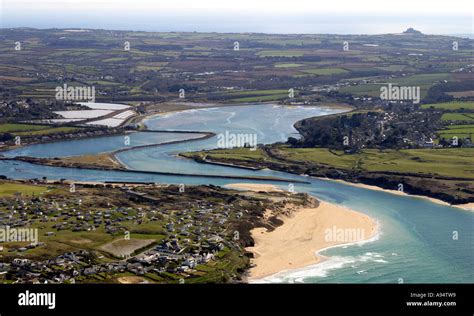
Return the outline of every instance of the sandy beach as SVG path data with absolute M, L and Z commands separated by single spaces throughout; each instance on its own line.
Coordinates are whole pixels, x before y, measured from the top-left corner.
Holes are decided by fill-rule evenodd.
M 278 273 L 282 271 L 301 268 L 318 262 L 324 258 L 316 254 L 319 250 L 335 245 L 359 242 L 373 237 L 377 230 L 377 222 L 368 216 L 330 203 L 320 201 L 320 205 L 316 208 L 300 208 L 289 216 L 280 217 L 284 223 L 269 233 L 265 228 L 255 228 L 251 232 L 255 242 L 255 246 L 246 249 L 255 255 L 251 262 L 254 266 L 249 270 L 248 280 L 253 281 Z M 270 190 L 272 186 L 253 184 L 233 184 L 232 188 L 246 189 L 256 191 Z
M 438 199 L 420 195 L 414 195 L 406 193 L 401 191 L 395 190 L 384 189 L 380 187 L 359 183 L 355 183 L 342 180 L 326 179 L 325 180 L 335 181 L 362 188 L 379 191 L 383 191 L 388 193 L 413 197 L 424 199 L 442 205 L 454 207 L 465 210 L 474 211 L 474 203 L 461 204 L 457 205 L 453 205 L 447 202 Z
M 444 201 L 426 196 L 409 194 L 402 191 L 396 190 L 392 190 L 386 189 L 376 186 L 359 183 L 347 182 L 348 181 L 338 180 L 332 180 L 334 181 L 338 181 L 343 182 L 343 183 L 367 189 L 379 191 L 382 191 L 393 194 L 407 196 L 425 199 L 438 204 L 450 206 L 450 204 Z
M 283 190 L 274 185 L 268 184 L 263 184 L 243 183 L 235 183 L 231 184 L 228 184 L 224 186 L 224 187 L 232 189 L 244 190 L 253 191 L 259 191 L 268 192 L 275 191 L 282 192 Z
M 456 207 L 461 209 L 470 211 L 474 211 L 474 203 L 467 203 L 465 204 L 456 205 L 452 205 L 450 206 Z

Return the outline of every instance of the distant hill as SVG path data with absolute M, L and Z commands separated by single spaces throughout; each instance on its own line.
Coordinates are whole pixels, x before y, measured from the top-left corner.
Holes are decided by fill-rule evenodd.
M 407 34 L 422 35 L 423 33 L 421 31 L 415 30 L 416 29 L 409 27 L 411 28 L 409 28 L 405 31 L 402 33 Z

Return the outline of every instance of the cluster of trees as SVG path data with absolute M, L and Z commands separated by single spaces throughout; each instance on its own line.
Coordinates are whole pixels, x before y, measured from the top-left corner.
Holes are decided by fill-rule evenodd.
M 296 147 L 327 147 L 337 149 L 348 148 L 353 147 L 358 145 L 360 139 L 364 138 L 366 143 L 370 143 L 370 141 L 374 141 L 380 133 L 381 129 L 377 130 L 377 120 L 380 120 L 378 112 L 369 112 L 367 113 L 358 113 L 351 115 L 345 115 L 316 119 L 307 119 L 300 121 L 297 127 L 304 137 L 298 140 L 291 138 L 289 139 L 288 143 Z
M 14 135 L 13 135 L 9 133 L 0 133 L 0 142 L 5 142 L 10 141 L 14 139 Z
M 447 92 L 467 91 L 471 90 L 474 85 L 474 80 L 466 80 L 462 81 L 452 81 L 444 83 L 434 84 L 427 92 L 427 96 L 423 99 L 423 103 L 429 104 L 430 103 L 436 103 L 449 102 L 454 100 L 454 97 L 446 93 Z

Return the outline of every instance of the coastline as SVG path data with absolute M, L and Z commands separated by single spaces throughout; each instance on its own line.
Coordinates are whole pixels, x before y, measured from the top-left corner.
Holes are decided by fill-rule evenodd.
M 474 203 L 465 203 L 467 204 L 455 205 L 451 205 L 451 206 L 463 209 L 463 210 L 472 211 L 474 212 Z
M 337 177 L 332 178 L 327 175 L 310 175 L 286 168 L 284 168 L 276 164 L 269 166 L 257 161 L 249 160 L 239 165 L 240 162 L 226 163 L 221 161 L 226 159 L 215 159 L 206 156 L 206 159 L 202 159 L 198 156 L 186 155 L 180 154 L 183 156 L 192 159 L 197 162 L 201 163 L 225 165 L 231 167 L 253 168 L 257 170 L 268 169 L 293 174 L 303 176 L 308 176 L 312 178 L 320 180 L 335 181 L 345 184 L 372 190 L 384 191 L 388 193 L 403 195 L 411 197 L 422 198 L 441 205 L 454 207 L 460 209 L 470 211 L 474 211 L 474 202 L 469 201 L 458 204 L 453 204 L 435 197 L 432 197 L 428 195 L 424 195 L 401 192 L 397 190 L 386 189 L 381 186 L 366 184 L 359 182 L 353 182 L 350 178 L 345 180 Z M 467 178 L 462 180 L 467 181 Z M 448 196 L 452 198 L 452 195 Z
M 372 218 L 364 214 L 336 205 L 327 202 L 319 201 L 319 206 L 313 208 L 299 207 L 288 216 L 279 216 L 278 218 L 283 221 L 283 224 L 270 231 L 262 227 L 251 229 L 251 235 L 255 242 L 254 247 L 247 247 L 246 250 L 253 253 L 255 257 L 251 260 L 252 266 L 248 271 L 247 282 L 257 282 L 261 279 L 284 271 L 298 269 L 321 262 L 324 258 L 319 252 L 331 247 L 340 246 L 352 243 L 366 242 L 376 236 L 378 228 L 377 222 Z M 257 184 L 233 184 L 231 188 L 246 190 L 271 192 L 272 187 L 267 185 L 261 187 Z M 357 240 L 347 240 L 336 238 L 334 233 L 339 231 L 362 232 Z
M 165 109 L 164 111 L 155 111 L 151 113 L 140 115 L 133 117 L 133 122 L 142 123 L 146 120 L 159 116 L 173 113 L 186 111 L 193 110 L 218 108 L 222 107 L 243 106 L 256 105 L 254 104 L 265 105 L 271 105 L 291 107 L 301 106 L 304 107 L 322 107 L 336 109 L 347 110 L 344 112 L 349 112 L 355 109 L 354 107 L 348 104 L 337 103 L 321 104 L 280 104 L 274 101 L 265 101 L 261 102 L 240 102 L 236 103 L 200 102 L 166 102 L 170 105 L 178 106 L 182 106 L 182 108 Z
M 270 184 L 265 184 L 245 183 L 231 183 L 223 186 L 226 188 L 249 191 L 262 192 L 283 192 L 283 190 L 274 185 Z
M 371 190 L 380 191 L 392 194 L 417 198 L 424 199 L 436 204 L 453 207 L 464 210 L 469 211 L 474 211 L 474 203 L 470 203 L 455 205 L 449 203 L 439 199 L 434 198 L 427 196 L 411 194 L 404 192 L 396 190 L 385 189 L 381 187 L 361 183 L 357 183 L 336 179 L 323 178 L 315 177 L 318 179 L 333 181 L 357 187 Z
M 130 118 L 134 121 L 142 123 L 148 119 L 158 116 L 179 112 L 207 108 L 214 108 L 232 106 L 243 106 L 252 104 L 254 103 L 201 103 L 197 106 L 193 106 L 194 103 L 188 102 L 182 103 L 178 102 L 167 104 L 173 108 L 166 108 Z M 104 157 L 112 162 L 113 167 L 108 166 L 104 168 L 100 165 L 91 169 L 107 170 L 128 171 L 126 165 L 121 162 L 116 155 L 120 152 L 148 147 L 167 145 L 176 143 L 200 140 L 214 136 L 215 134 L 211 132 L 185 131 L 170 131 L 168 132 L 198 133 L 203 134 L 203 137 L 194 138 L 183 140 L 125 148 L 109 152 L 96 155 L 97 156 L 103 155 Z M 324 180 L 337 181 L 346 184 L 356 186 L 367 189 L 374 190 L 384 191 L 388 193 L 422 198 L 441 205 L 450 206 L 463 210 L 470 211 L 474 211 L 474 203 L 458 204 L 451 204 L 442 200 L 423 195 L 409 194 L 395 190 L 385 189 L 381 187 L 337 179 L 313 176 L 315 178 Z M 206 160 L 198 160 L 193 158 L 189 158 L 201 163 L 220 165 L 237 168 L 242 168 L 252 170 L 258 170 L 261 168 L 255 168 L 251 167 Z M 308 105 L 311 106 L 319 106 L 337 108 L 349 111 L 354 110 L 350 106 L 338 104 L 322 105 Z M 105 136 L 110 137 L 118 135 L 136 132 L 159 132 L 145 129 L 140 131 L 123 131 L 119 133 Z M 90 168 L 91 166 L 82 166 L 80 164 L 77 166 L 73 166 L 62 165 L 62 167 L 75 168 Z M 307 105 L 292 105 L 278 104 L 276 105 L 289 107 L 294 106 L 309 106 Z M 2 148 L 0 152 L 10 150 L 14 148 Z M 63 141 L 64 140 L 53 140 L 44 143 Z M 276 104 L 273 102 L 262 102 L 266 104 Z M 188 158 L 180 152 L 179 156 Z M 103 136 L 92 136 L 89 138 L 101 137 Z M 94 155 L 89 155 L 89 158 L 93 158 Z M 72 163 L 76 159 L 70 159 Z M 158 131 L 162 133 L 167 131 Z M 291 173 L 290 171 L 284 171 Z

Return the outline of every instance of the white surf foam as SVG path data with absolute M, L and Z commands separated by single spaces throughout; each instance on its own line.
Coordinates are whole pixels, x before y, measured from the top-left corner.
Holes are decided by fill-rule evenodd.
M 320 277 L 321 278 L 327 277 L 331 271 L 347 267 L 356 268 L 361 263 L 369 262 L 388 263 L 384 259 L 379 259 L 383 255 L 376 253 L 367 252 L 358 256 L 332 256 L 321 262 L 304 268 L 294 270 L 284 271 L 262 279 L 252 281 L 249 283 L 305 283 L 308 278 Z M 359 275 L 368 273 L 367 270 L 362 269 L 354 272 Z
M 302 268 L 293 270 L 282 271 L 276 274 L 261 279 L 249 281 L 252 283 L 305 283 L 304 280 L 313 277 L 327 277 L 329 272 L 335 270 L 349 266 L 356 267 L 356 263 L 373 261 L 371 262 L 388 263 L 387 261 L 382 259 L 383 255 L 373 252 L 366 252 L 362 255 L 358 256 L 334 256 L 326 257 L 320 254 L 322 252 L 334 248 L 346 248 L 350 246 L 362 246 L 367 243 L 377 241 L 381 235 L 380 223 L 378 221 L 376 227 L 376 232 L 372 238 L 354 243 L 341 244 L 320 249 L 316 254 L 324 258 L 319 263 Z

